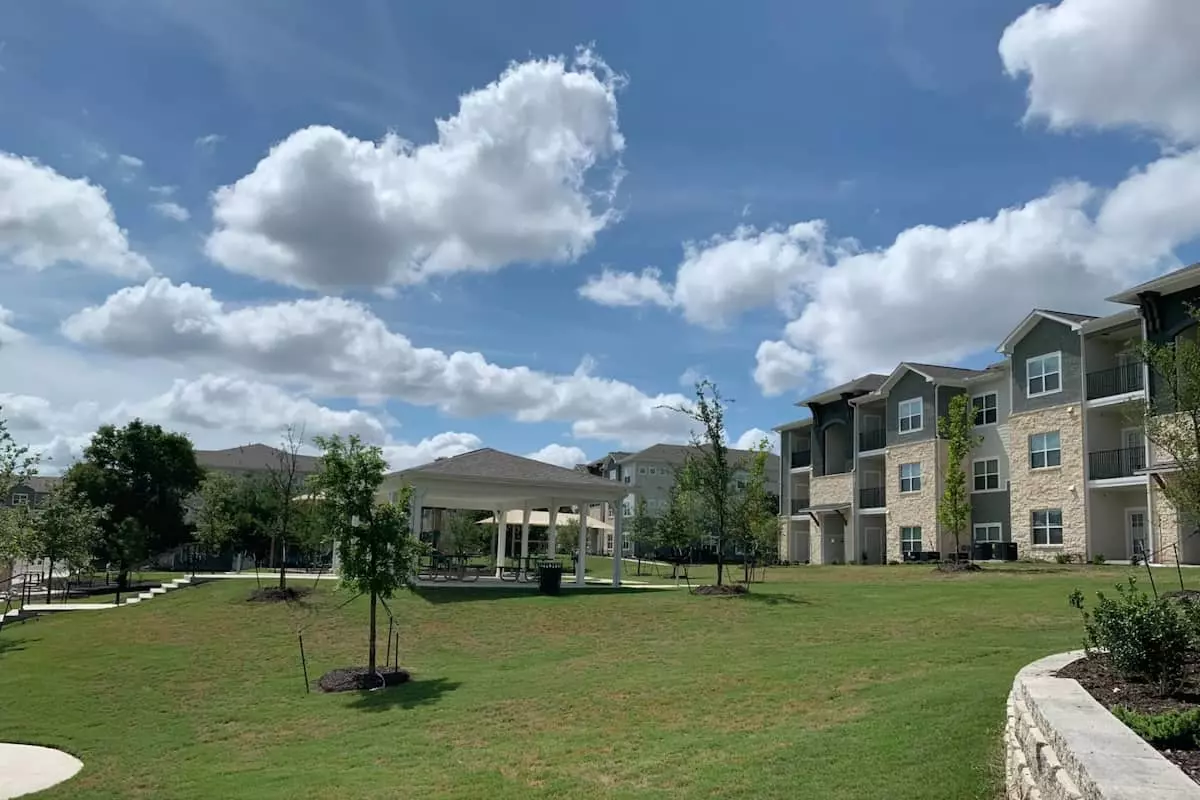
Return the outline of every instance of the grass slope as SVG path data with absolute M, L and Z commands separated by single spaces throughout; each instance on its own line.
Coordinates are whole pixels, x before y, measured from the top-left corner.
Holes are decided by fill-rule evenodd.
M 148 604 L 91 615 L 63 615 L 0 631 L 0 740 L 60 746 L 85 761 L 80 777 L 43 795 L 48 798 L 445 798 L 628 797 L 981 798 L 997 797 L 999 744 L 1005 697 L 1017 669 L 1040 656 L 1078 646 L 1081 626 L 1065 599 L 1072 588 L 1108 588 L 1129 570 L 1064 568 L 1043 573 L 1019 570 L 963 576 L 936 575 L 927 567 L 779 569 L 748 598 L 700 598 L 681 591 L 615 592 L 604 587 L 551 599 L 520 591 L 436 589 L 395 599 L 392 607 L 402 628 L 401 664 L 414 672 L 414 683 L 381 694 L 305 695 L 295 633 L 303 626 L 312 680 L 328 669 L 365 662 L 367 602 L 347 599 L 324 584 L 303 608 L 248 603 L 246 581 L 228 581 L 182 590 Z

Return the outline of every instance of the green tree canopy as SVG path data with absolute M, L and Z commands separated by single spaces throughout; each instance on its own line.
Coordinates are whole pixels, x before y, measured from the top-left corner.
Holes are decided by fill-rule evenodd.
M 946 442 L 948 456 L 944 471 L 944 486 L 942 496 L 937 508 L 937 518 L 942 528 L 954 535 L 956 555 L 962 551 L 961 539 L 971 520 L 970 494 L 965 471 L 965 463 L 971 452 L 983 439 L 974 433 L 974 412 L 970 400 L 966 394 L 958 394 L 951 398 L 946 415 L 937 419 L 937 432 L 939 437 Z
M 106 509 L 93 507 L 70 481 L 65 481 L 50 492 L 43 503 L 31 512 L 20 540 L 22 555 L 29 560 L 47 559 L 52 577 L 55 563 L 66 562 L 69 570 L 79 569 L 88 565 L 100 539 L 106 517 Z M 47 580 L 47 602 L 50 601 L 51 584 Z

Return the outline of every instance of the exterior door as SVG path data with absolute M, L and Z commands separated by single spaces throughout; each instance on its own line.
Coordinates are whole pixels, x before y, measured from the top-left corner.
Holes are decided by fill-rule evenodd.
M 884 533 L 882 528 L 878 527 L 866 527 L 864 530 L 864 540 L 866 557 L 864 563 L 869 564 L 885 564 L 886 556 L 884 545 Z
M 1151 554 L 1151 549 L 1149 539 L 1148 520 L 1147 509 L 1143 508 L 1126 509 L 1126 529 L 1129 552 L 1131 556 L 1136 555 L 1144 559 Z

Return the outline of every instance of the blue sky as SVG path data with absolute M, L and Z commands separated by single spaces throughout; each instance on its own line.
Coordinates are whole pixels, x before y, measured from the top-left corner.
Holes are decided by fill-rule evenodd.
M 888 370 L 901 358 L 979 365 L 995 359 L 990 350 L 1033 304 L 1093 311 L 1107 292 L 1193 257 L 1200 226 L 1175 207 L 1118 216 L 1137 201 L 1105 204 L 1121 191 L 1136 197 L 1130 174 L 1192 153 L 1187 66 L 1166 63 L 1196 19 L 1183 2 L 1067 0 L 1039 14 L 1008 0 L 854 0 L 844 3 L 524 3 L 520 12 L 489 2 L 302 1 L 48 0 L 0 7 L 0 151 L 51 170 L 64 189 L 31 211 L 13 199 L 29 170 L 0 183 L 0 267 L 10 340 L 0 351 L 0 399 L 33 441 L 67 460 L 97 421 L 139 414 L 188 430 L 202 447 L 277 439 L 280 425 L 303 420 L 314 430 L 360 431 L 380 441 L 397 464 L 478 444 L 545 456 L 563 462 L 685 434 L 656 406 L 677 401 L 686 371 L 711 376 L 730 399 L 730 436 L 787 422 L 802 394 L 865 369 Z M 268 198 L 275 220 L 252 226 L 260 238 L 289 220 L 303 220 L 274 243 L 297 249 L 320 240 L 327 274 L 306 287 L 249 251 L 210 247 L 217 228 L 248 229 L 214 221 L 215 191 L 258 173 L 271 147 L 311 125 L 327 126 L 348 140 L 378 144 L 389 131 L 416 146 L 439 143 L 437 122 L 460 114 L 460 97 L 501 82 L 510 65 L 548 64 L 558 56 L 564 83 L 583 79 L 591 94 L 561 95 L 610 118 L 623 146 L 564 172 L 562 198 L 585 197 L 592 220 L 612 215 L 563 258 L 538 257 L 550 246 L 526 233 L 548 211 L 517 190 L 527 175 L 512 165 L 513 205 L 533 208 L 505 229 L 505 187 L 493 188 L 487 212 L 505 231 L 459 235 L 459 217 L 435 220 L 422 242 L 472 240 L 482 262 L 416 279 L 340 279 L 326 241 L 347 249 L 375 230 L 335 231 L 336 215 L 297 196 Z M 336 366 L 358 362 L 324 352 L 307 375 L 291 328 L 272 332 L 271 350 L 249 358 L 237 342 L 255 338 L 254 310 L 336 297 L 349 298 L 417 348 L 481 353 L 493 366 L 534 370 L 565 394 L 579 365 L 636 393 L 624 410 L 584 385 L 570 402 L 506 401 L 441 375 L 435 386 L 472 395 L 461 404 L 382 377 L 357 382 Z M 150 271 L 93 264 L 95 251 L 37 258 L 35 212 L 71 216 L 80 180 L 100 189 L 125 239 L 104 245 L 142 258 Z M 149 274 L 176 301 L 183 285 L 210 291 L 225 311 L 250 310 L 219 344 L 187 340 L 163 295 L 118 319 L 109 296 L 146 285 Z M 654 268 L 664 295 L 580 292 L 602 278 Z M 1124 98 L 1148 91 L 1123 77 L 1163 53 L 1152 104 Z M 483 98 L 510 106 L 491 125 L 517 125 L 517 109 L 557 100 L 537 92 L 517 102 L 500 94 Z M 30 363 L 95 369 L 96 375 L 50 380 Z M 1081 76 L 1058 56 L 1086 57 L 1097 47 L 1092 76 Z M 1064 199 L 1054 193 L 1065 181 L 1084 181 L 1093 191 Z M 533 123 L 582 131 L 543 108 Z M 819 236 L 786 234 L 789 226 L 821 220 Z M 409 253 L 403 234 L 382 233 L 394 251 Z M 1151 237 L 1155 219 L 1188 217 Z M 237 199 L 241 212 L 264 197 L 247 191 Z M 1019 221 L 996 221 L 1003 209 L 1024 209 Z M 302 169 L 280 157 L 271 175 Z M 1080 213 L 1088 229 L 1060 233 Z M 1094 40 L 1068 21 L 1093 21 Z M 590 46 L 593 61 L 574 61 L 578 46 Z M 309 192 L 324 194 L 313 174 L 304 175 Z M 1027 206 L 1049 196 L 1054 213 Z M 69 321 L 91 307 L 89 326 Z M 389 192 L 410 190 L 393 174 Z

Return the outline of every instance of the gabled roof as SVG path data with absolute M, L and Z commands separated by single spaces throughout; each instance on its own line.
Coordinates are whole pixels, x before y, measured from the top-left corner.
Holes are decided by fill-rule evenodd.
M 1138 295 L 1147 292 L 1155 292 L 1161 294 L 1169 294 L 1200 286 L 1200 263 L 1196 263 L 1143 283 L 1107 298 L 1109 302 L 1133 305 L 1138 305 Z
M 402 476 L 418 475 L 442 478 L 529 484 L 552 484 L 566 487 L 593 488 L 602 487 L 609 491 L 614 485 L 612 481 L 586 473 L 499 451 L 492 448 L 482 448 L 452 457 L 441 459 L 391 474 Z
M 960 386 L 970 379 L 980 377 L 988 373 L 984 370 L 979 370 L 964 368 L 925 364 L 916 362 L 901 362 L 874 394 L 880 397 L 885 396 L 903 376 L 907 372 L 912 372 L 921 376 L 931 383 Z
M 1103 331 L 1128 325 L 1140 321 L 1141 317 L 1139 308 L 1131 307 L 1122 310 L 1116 313 L 1085 322 L 1082 327 L 1084 334 Z
M 1043 309 L 1033 309 L 1022 321 L 1001 343 L 996 352 L 1009 354 L 1013 346 L 1032 330 L 1043 319 L 1053 321 L 1066 326 L 1073 330 L 1078 331 L 1084 323 L 1096 319 L 1096 316 L 1079 314 Z
M 267 445 L 257 443 L 223 450 L 196 450 L 196 457 L 199 465 L 208 469 L 236 471 L 264 471 L 278 468 L 287 454 L 283 451 Z M 320 461 L 318 457 L 297 454 L 296 459 L 297 473 L 315 473 L 319 470 Z
M 13 489 L 27 488 L 37 494 L 45 494 L 50 492 L 62 482 L 62 477 L 44 476 L 32 476 L 16 484 Z
M 874 373 L 869 373 L 834 387 L 797 403 L 798 406 L 828 403 L 838 400 L 844 395 L 860 395 L 875 391 L 880 387 L 888 376 Z
M 697 448 L 690 445 L 657 444 L 626 457 L 620 463 L 651 462 L 665 462 L 670 464 L 679 465 L 684 463 L 688 455 L 695 452 Z M 727 454 L 731 462 L 747 460 L 755 455 L 755 451 L 732 448 L 727 448 Z M 767 453 L 768 470 L 772 468 L 773 460 L 777 460 L 779 456 L 773 453 Z M 705 450 L 706 446 L 702 446 L 698 449 Z
M 813 423 L 813 419 L 811 416 L 807 418 L 783 424 L 772 428 L 773 431 L 780 432 L 800 429 L 811 426 Z

